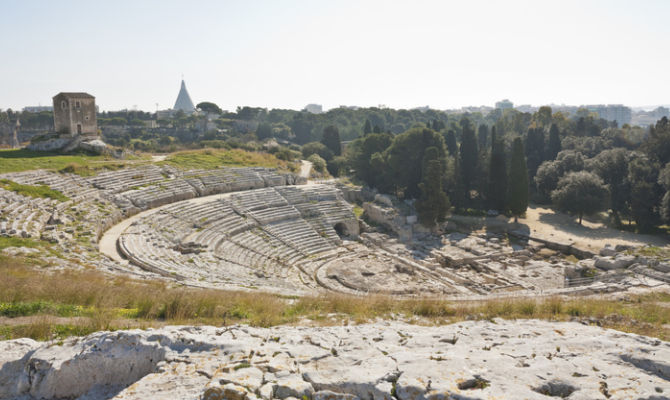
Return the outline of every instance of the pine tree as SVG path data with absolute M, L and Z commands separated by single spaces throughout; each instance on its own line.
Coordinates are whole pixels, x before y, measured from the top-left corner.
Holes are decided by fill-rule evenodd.
M 552 191 L 551 198 L 557 208 L 562 211 L 577 213 L 579 219 L 579 224 L 582 224 L 583 215 L 590 215 L 607 208 L 607 202 L 609 194 L 607 188 L 600 177 L 590 172 L 585 171 L 571 172 L 560 179 L 557 189 Z
M 546 160 L 555 160 L 557 155 L 562 149 L 560 135 L 558 126 L 556 124 L 552 124 L 550 128 L 549 135 L 548 146 L 546 156 Z
M 463 132 L 462 140 L 460 148 L 460 159 L 461 177 L 466 194 L 466 199 L 469 199 L 469 191 L 475 187 L 477 170 L 478 154 L 478 150 L 477 141 L 475 137 L 474 131 L 471 127 L 468 118 L 463 118 L 461 121 Z
M 372 133 L 372 127 L 371 123 L 369 119 L 366 119 L 363 130 L 365 136 L 366 135 Z
M 500 212 L 506 212 L 507 192 L 507 171 L 505 150 L 502 141 L 497 138 L 495 127 L 493 127 L 491 135 L 492 146 L 489 167 L 488 192 L 487 198 L 490 209 L 498 210 Z
M 437 223 L 444 221 L 448 210 L 450 206 L 448 197 L 444 191 L 442 185 L 444 172 L 444 167 L 442 163 L 439 159 L 439 153 L 437 148 L 429 146 L 426 150 L 423 160 L 423 173 L 422 182 L 418 185 L 422 195 L 416 202 L 415 206 L 418 214 L 419 221 L 425 226 L 432 228 Z
M 334 125 L 330 125 L 324 128 L 323 135 L 321 142 L 332 151 L 335 156 L 341 155 L 341 147 L 339 131 Z
M 509 181 L 509 202 L 508 206 L 515 218 L 516 223 L 518 216 L 524 214 L 528 206 L 529 197 L 528 186 L 528 172 L 524 152 L 523 144 L 520 137 L 514 139 L 512 151 L 510 170 L 508 181 Z

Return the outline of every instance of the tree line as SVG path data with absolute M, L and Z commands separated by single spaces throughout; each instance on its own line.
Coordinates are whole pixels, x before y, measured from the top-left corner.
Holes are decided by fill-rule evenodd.
M 328 126 L 319 142 L 311 142 L 302 146 L 303 157 L 316 155 L 324 160 L 332 175 L 350 175 L 364 184 L 413 202 L 422 223 L 430 226 L 443 221 L 449 208 L 460 213 L 484 213 L 491 210 L 517 217 L 524 214 L 530 201 L 574 214 L 581 224 L 583 216 L 608 210 L 613 223 L 620 227 L 633 224 L 638 231 L 647 232 L 656 229 L 662 222 L 670 222 L 670 125 L 665 117 L 648 129 L 606 123 L 591 116 L 574 115 L 569 121 L 559 113 L 552 113 L 550 108 L 544 107 L 530 117 L 526 131 L 522 135 L 498 123 L 475 125 L 469 116 L 461 114 L 460 119 L 436 120 L 415 126 L 398 135 L 373 129 L 373 124 L 367 120 L 362 124 L 360 137 L 348 143 L 342 156 L 337 145 L 338 127 Z

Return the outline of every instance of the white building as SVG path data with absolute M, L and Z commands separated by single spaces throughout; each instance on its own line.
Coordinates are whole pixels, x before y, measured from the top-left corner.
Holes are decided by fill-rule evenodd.
M 322 105 L 313 103 L 305 106 L 303 110 L 314 114 L 319 114 L 323 113 L 323 109 Z
M 506 99 L 505 99 L 495 103 L 495 108 L 498 109 L 512 109 L 514 105 L 510 100 Z

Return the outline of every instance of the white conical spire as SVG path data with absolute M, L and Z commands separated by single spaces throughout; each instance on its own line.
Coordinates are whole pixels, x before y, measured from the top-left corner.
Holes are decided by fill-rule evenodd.
M 195 111 L 195 107 L 186 88 L 184 80 L 182 78 L 181 87 L 177 99 L 173 108 L 175 110 L 181 110 L 187 113 L 191 113 Z

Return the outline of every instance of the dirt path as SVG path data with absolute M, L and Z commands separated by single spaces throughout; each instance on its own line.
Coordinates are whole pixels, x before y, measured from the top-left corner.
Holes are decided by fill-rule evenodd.
M 309 178 L 312 167 L 312 163 L 306 160 L 301 160 L 300 178 L 301 177 L 308 179 Z
M 457 215 L 452 215 L 449 219 L 457 225 L 459 230 L 465 229 L 473 231 L 517 231 L 532 237 L 563 244 L 569 244 L 577 248 L 597 253 L 606 245 L 627 245 L 638 246 L 643 245 L 664 246 L 670 243 L 667 237 L 629 232 L 608 227 L 602 223 L 584 219 L 583 224 L 579 225 L 576 217 L 538 206 L 531 205 L 527 210 L 525 218 L 520 218 L 515 225 L 513 218 L 507 218 L 503 216 L 494 217 L 476 217 Z
M 530 206 L 526 213 L 526 218 L 519 219 L 519 223 L 527 226 L 531 236 L 562 243 L 573 242 L 577 247 L 597 252 L 607 244 L 616 245 L 645 245 L 664 246 L 668 244 L 667 238 L 618 230 L 608 227 L 601 223 L 584 220 L 582 225 L 578 224 L 576 218 L 566 214 L 554 212 L 553 210 L 536 206 Z
M 115 261 L 125 264 L 128 263 L 119 252 L 117 246 L 117 240 L 121 233 L 122 233 L 134 222 L 143 216 L 156 211 L 156 209 L 152 209 L 147 211 L 139 213 L 129 218 L 123 220 L 106 231 L 101 238 L 98 244 L 100 252 L 106 255 Z

